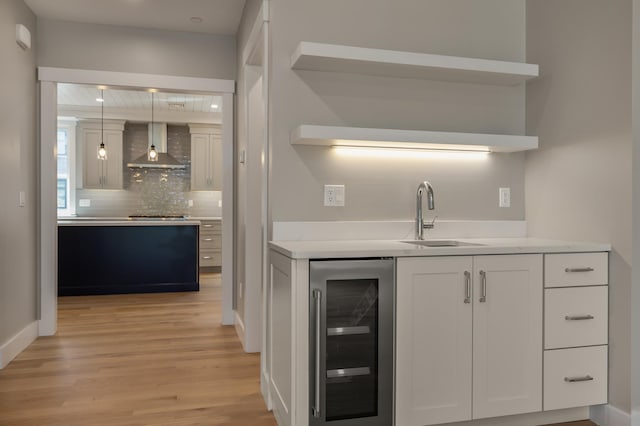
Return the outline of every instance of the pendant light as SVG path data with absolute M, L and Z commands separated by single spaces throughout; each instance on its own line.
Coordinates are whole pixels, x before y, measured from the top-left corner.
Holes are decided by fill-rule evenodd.
M 157 162 L 158 160 L 158 155 L 154 142 L 155 131 L 154 126 L 154 92 L 156 91 L 151 91 L 152 97 L 152 109 L 151 132 L 151 146 L 149 147 L 148 154 L 148 160 L 151 161 Z
M 101 90 L 100 96 L 97 100 L 101 103 L 101 141 L 97 148 L 97 158 L 100 160 L 107 160 L 107 151 L 106 147 L 104 143 L 104 90 Z

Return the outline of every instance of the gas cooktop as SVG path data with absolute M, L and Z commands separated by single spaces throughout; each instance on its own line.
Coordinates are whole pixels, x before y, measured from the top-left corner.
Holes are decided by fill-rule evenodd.
M 130 215 L 129 218 L 131 220 L 186 220 L 186 217 L 183 215 Z

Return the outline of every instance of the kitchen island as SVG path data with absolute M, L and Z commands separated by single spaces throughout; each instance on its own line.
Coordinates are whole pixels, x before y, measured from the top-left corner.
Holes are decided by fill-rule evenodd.
M 64 220 L 58 222 L 58 296 L 163 292 L 199 291 L 198 272 L 198 239 L 200 222 L 188 220 L 172 221 L 146 220 L 142 221 L 120 220 Z

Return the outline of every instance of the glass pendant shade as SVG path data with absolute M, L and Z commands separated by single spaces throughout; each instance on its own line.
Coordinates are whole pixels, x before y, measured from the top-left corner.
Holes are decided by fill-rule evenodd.
M 102 142 L 98 145 L 97 154 L 97 158 L 101 160 L 106 160 L 107 158 L 107 151 L 104 143 Z

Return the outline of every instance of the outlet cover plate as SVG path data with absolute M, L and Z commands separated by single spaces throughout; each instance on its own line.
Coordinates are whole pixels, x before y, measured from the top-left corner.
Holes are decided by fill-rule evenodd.
M 345 185 L 324 185 L 324 206 L 345 206 Z

